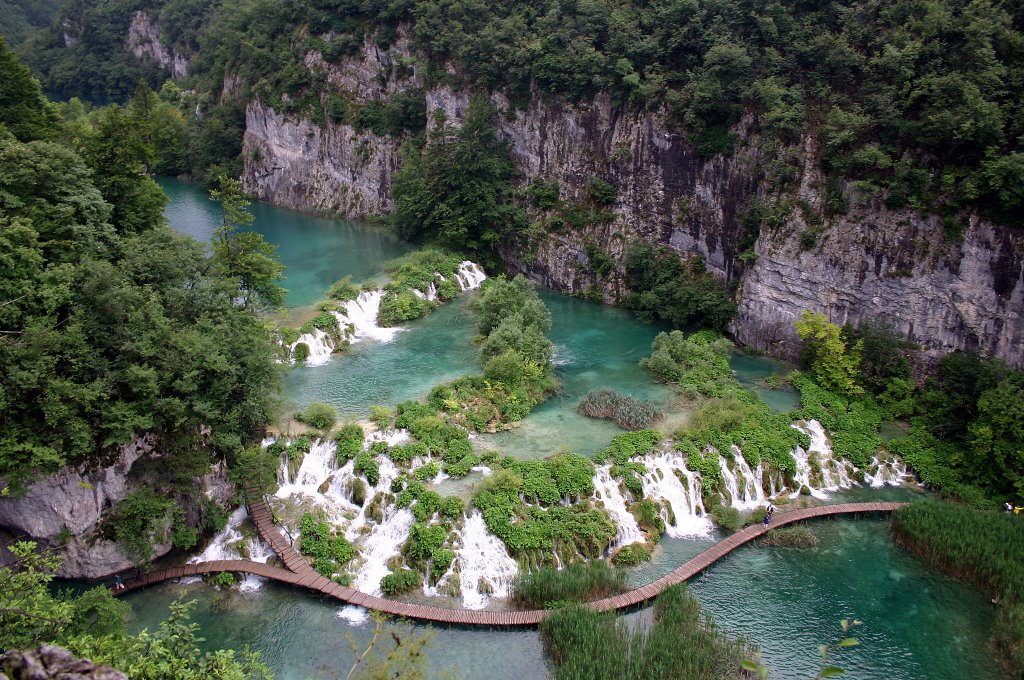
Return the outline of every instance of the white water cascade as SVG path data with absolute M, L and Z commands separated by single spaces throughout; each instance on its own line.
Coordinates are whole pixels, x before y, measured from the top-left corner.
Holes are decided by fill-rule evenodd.
M 851 488 L 854 484 L 848 465 L 845 461 L 836 460 L 824 429 L 817 420 L 795 422 L 792 427 L 808 435 L 812 441 L 808 450 L 798 446 L 794 452 L 797 470 L 794 475 L 796 488 L 789 496 L 794 499 L 799 496 L 802 488 L 806 486 L 813 497 L 820 499 L 828 499 L 828 492 Z M 817 472 L 812 464 L 812 456 L 816 456 L 820 470 L 820 483 L 816 483 Z
M 354 343 L 369 339 L 381 342 L 390 342 L 403 328 L 384 328 L 377 325 L 377 320 L 381 302 L 384 296 L 384 290 L 362 291 L 358 297 L 345 303 L 343 312 L 333 312 L 342 328 L 352 323 L 354 330 L 351 342 Z
M 673 451 L 654 455 L 648 455 L 641 459 L 648 471 L 642 478 L 644 496 L 654 501 L 667 503 L 672 511 L 671 516 L 663 510 L 662 516 L 666 524 L 666 532 L 670 537 L 699 536 L 709 535 L 712 527 L 710 521 L 706 516 L 701 497 L 701 484 L 699 475 L 687 469 L 684 457 L 679 453 Z
M 626 502 L 619 488 L 619 482 L 610 475 L 610 465 L 597 466 L 593 480 L 595 491 L 595 497 L 604 507 L 617 529 L 617 536 L 612 548 L 616 548 L 635 543 L 643 543 L 647 540 L 639 527 L 633 514 L 627 509 Z
M 309 348 L 309 353 L 304 362 L 306 366 L 318 366 L 328 362 L 335 348 L 332 338 L 324 331 L 318 328 L 314 328 L 311 333 L 302 334 L 296 341 L 289 346 L 289 356 L 294 356 L 296 346 L 300 344 L 304 344 Z
M 912 480 L 913 476 L 909 471 L 903 461 L 897 457 L 893 456 L 883 460 L 876 454 L 865 473 L 865 482 L 875 488 L 886 486 L 900 486 L 905 482 Z
M 477 510 L 473 510 L 458 533 L 457 543 L 461 544 L 455 551 L 456 557 L 453 563 L 452 572 L 457 571 L 460 577 L 463 606 L 469 609 L 481 609 L 486 607 L 490 597 L 507 598 L 511 584 L 519 572 L 516 561 L 510 556 L 503 542 L 488 531 L 482 514 Z
M 238 508 L 232 512 L 224 529 L 217 533 L 203 551 L 189 559 L 187 563 L 195 563 L 220 560 L 246 559 L 255 562 L 266 563 L 273 554 L 273 550 L 256 535 L 246 537 L 241 530 L 241 524 L 249 517 L 245 506 Z M 243 593 L 258 590 L 266 579 L 246 573 L 238 587 Z M 190 577 L 181 581 L 190 583 L 202 580 L 198 577 Z
M 477 289 L 487 277 L 481 267 L 475 263 L 467 260 L 462 262 L 459 269 L 455 274 L 455 278 L 457 283 L 463 291 Z
M 386 563 L 392 557 L 398 554 L 401 546 L 408 539 L 411 526 L 416 521 L 411 511 L 405 508 L 398 509 L 391 505 L 385 512 L 382 523 L 372 525 L 370 532 L 363 538 L 360 548 L 362 562 L 353 579 L 352 587 L 362 592 L 374 595 L 381 595 L 380 580 L 391 572 Z
M 728 495 L 726 500 L 734 507 L 741 510 L 750 510 L 765 504 L 765 494 L 761 484 L 762 469 L 760 464 L 755 470 L 751 470 L 740 449 L 733 444 L 732 449 L 733 458 L 732 469 L 724 456 L 719 455 L 719 464 Z

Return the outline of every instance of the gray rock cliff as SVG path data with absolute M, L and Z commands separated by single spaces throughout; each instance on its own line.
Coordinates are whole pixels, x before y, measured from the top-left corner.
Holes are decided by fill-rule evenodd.
M 134 466 L 142 457 L 155 455 L 153 436 L 145 436 L 119 448 L 115 459 L 110 465 L 96 469 L 68 466 L 54 474 L 35 481 L 24 493 L 0 498 L 0 533 L 6 538 L 35 540 L 42 548 L 54 548 L 63 560 L 58 576 L 69 578 L 97 578 L 130 568 L 136 562 L 119 544 L 100 535 L 99 529 L 103 513 L 137 489 L 140 481 L 132 472 Z M 234 493 L 222 463 L 195 483 L 205 497 L 214 499 L 224 506 Z M 168 538 L 154 547 L 154 555 L 158 557 L 168 553 L 172 546 Z M 189 503 L 186 514 L 194 510 Z M 1 562 L 8 555 L 0 555 Z
M 558 180 L 561 199 L 584 199 L 588 183 L 597 175 L 614 183 L 619 191 L 613 220 L 582 229 L 534 236 L 528 245 L 508 245 L 501 252 L 508 266 L 551 288 L 576 293 L 596 290 L 609 303 L 623 294 L 621 262 L 627 244 L 640 239 L 665 244 L 684 258 L 699 256 L 717 277 L 736 286 L 740 313 L 730 329 L 739 341 L 766 352 L 792 357 L 798 344 L 791 321 L 805 309 L 824 312 L 836 323 L 882 320 L 905 334 L 931 358 L 956 349 L 976 350 L 1024 368 L 1024 242 L 1019 233 L 974 218 L 960 240 L 949 240 L 935 218 L 908 211 L 890 212 L 878 200 L 855 202 L 848 214 L 829 218 L 822 214 L 824 180 L 815 164 L 814 139 L 808 138 L 784 152 L 794 159 L 796 176 L 786 196 L 804 207 L 791 209 L 779 228 L 763 228 L 752 251 L 740 259 L 745 229 L 739 219 L 753 198 L 770 199 L 757 171 L 774 158 L 764 158 L 746 120 L 736 127 L 737 154 L 701 158 L 663 112 L 625 111 L 603 96 L 576 106 L 548 96 L 535 95 L 524 110 L 512 110 L 500 94 L 494 96 L 502 138 L 507 140 L 524 182 L 534 177 Z M 289 119 L 256 100 L 249 104 L 245 140 L 244 187 L 258 198 L 293 208 L 355 217 L 391 211 L 390 181 L 399 164 L 399 141 L 342 125 Z M 402 38 L 384 52 L 368 40 L 361 55 L 327 65 L 314 56 L 306 65 L 326 71 L 327 80 L 363 102 L 422 84 L 416 74 L 400 80 L 388 66 L 411 55 Z M 468 105 L 467 96 L 442 86 L 424 90 L 429 119 L 442 109 L 455 125 Z M 588 241 L 617 261 L 620 270 L 599 281 L 586 271 Z M 808 231 L 814 231 L 813 246 L 806 248 Z M 810 226 L 806 209 L 819 216 Z

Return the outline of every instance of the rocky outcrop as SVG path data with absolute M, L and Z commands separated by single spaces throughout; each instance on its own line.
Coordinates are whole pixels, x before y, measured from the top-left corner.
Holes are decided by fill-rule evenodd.
M 94 663 L 87 659 L 77 657 L 67 650 L 53 645 L 45 645 L 33 650 L 13 650 L 0 655 L 0 680 L 129 680 L 127 675 L 108 666 Z
M 177 80 L 184 79 L 188 73 L 188 60 L 184 55 L 180 54 L 164 45 L 161 38 L 161 33 L 159 22 L 153 19 L 144 11 L 139 10 L 133 15 L 125 45 L 137 59 L 151 59 L 160 67 L 169 71 L 172 77 Z
M 824 312 L 836 323 L 882 320 L 920 345 L 932 357 L 955 349 L 976 350 L 1024 368 L 1024 243 L 1019 233 L 974 219 L 961 240 L 948 240 L 936 219 L 909 211 L 891 212 L 878 200 L 859 203 L 846 215 L 828 218 L 822 213 L 824 180 L 816 164 L 813 137 L 764 159 L 746 121 L 736 127 L 737 154 L 702 158 L 663 112 L 624 110 L 603 96 L 576 106 L 537 92 L 525 109 L 512 109 L 502 95 L 494 95 L 500 129 L 525 182 L 534 177 L 557 180 L 562 200 L 585 200 L 589 182 L 599 176 L 618 188 L 613 218 L 573 230 L 550 232 L 502 248 L 506 265 L 540 283 L 566 292 L 596 294 L 611 303 L 622 295 L 622 257 L 629 242 L 644 240 L 666 244 L 685 258 L 699 256 L 711 273 L 738 288 L 739 314 L 731 329 L 737 340 L 768 353 L 791 356 L 797 348 L 791 321 L 805 309 Z M 256 100 L 249 105 L 245 141 L 245 188 L 259 198 L 292 208 L 358 216 L 391 211 L 390 181 L 399 164 L 398 141 L 341 125 L 288 119 Z M 368 41 L 361 57 L 326 66 L 315 53 L 306 66 L 325 71 L 327 80 L 363 102 L 422 84 L 415 76 L 399 80 L 390 65 L 410 55 L 402 39 L 383 53 Z M 750 253 L 741 216 L 753 200 L 789 199 L 795 207 L 781 217 L 782 226 L 764 227 Z M 430 120 L 441 110 L 457 126 L 468 105 L 468 96 L 442 86 L 424 90 Z M 765 184 L 758 180 L 764 166 L 782 159 L 794 175 L 789 192 L 766 197 Z M 611 255 L 620 270 L 600 280 L 588 271 L 587 243 Z
M 63 563 L 57 575 L 68 578 L 97 578 L 129 568 L 136 562 L 118 543 L 103 537 L 99 530 L 103 514 L 118 502 L 130 495 L 144 480 L 132 470 L 143 457 L 155 455 L 153 436 L 145 436 L 119 448 L 113 463 L 96 469 L 80 467 L 67 467 L 54 474 L 36 481 L 23 493 L 0 498 L 0 533 L 6 538 L 35 540 L 42 548 L 53 548 L 60 556 Z M 225 468 L 221 463 L 210 470 L 209 474 L 197 480 L 197 487 L 205 498 L 212 498 L 225 507 L 234 493 Z M 169 552 L 172 546 L 169 539 L 153 547 L 157 558 Z M 187 516 L 198 512 L 193 503 L 187 503 L 184 508 Z M 0 561 L 6 561 L 10 555 L 0 553 Z

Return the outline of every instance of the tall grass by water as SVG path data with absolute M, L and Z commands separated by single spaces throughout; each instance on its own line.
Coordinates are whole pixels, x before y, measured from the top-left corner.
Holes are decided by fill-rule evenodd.
M 559 610 L 540 624 L 542 637 L 553 664 L 555 680 L 657 680 L 666 679 L 705 680 L 748 677 L 740 667 L 744 659 L 753 659 L 757 654 L 756 649 L 744 640 L 730 640 L 701 609 L 699 602 L 682 583 L 666 589 L 654 603 L 655 622 L 648 628 L 633 629 L 626 620 L 611 613 L 596 613 L 579 606 Z
M 981 511 L 949 503 L 919 503 L 902 508 L 893 513 L 892 529 L 897 542 L 953 576 L 971 581 L 995 596 L 999 604 L 993 641 L 1002 661 L 1014 678 L 1024 678 L 1024 517 L 996 511 Z
M 580 603 L 616 595 L 627 590 L 625 571 L 611 567 L 605 561 L 595 560 L 590 562 L 569 564 L 561 570 L 545 566 L 535 573 L 521 574 L 513 585 L 511 600 L 514 605 L 525 608 L 546 608 L 563 605 L 567 603 Z

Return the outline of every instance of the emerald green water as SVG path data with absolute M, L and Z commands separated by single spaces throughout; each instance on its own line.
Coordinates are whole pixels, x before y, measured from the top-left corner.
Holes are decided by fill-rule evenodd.
M 851 678 L 995 678 L 986 648 L 993 616 L 991 604 L 978 592 L 944 578 L 892 544 L 884 520 L 841 520 L 813 523 L 822 545 L 807 551 L 745 547 L 697 578 L 692 586 L 706 608 L 729 633 L 747 636 L 763 649 L 774 678 L 806 678 L 816 673 L 817 645 L 831 639 L 841 618 L 856 617 L 866 622 L 858 632 L 863 644 L 842 660 Z M 542 457 L 564 446 L 585 454 L 601 450 L 618 430 L 610 423 L 583 418 L 573 410 L 583 394 L 594 387 L 608 387 L 663 405 L 674 419 L 683 417 L 668 388 L 654 384 L 637 363 L 661 328 L 640 323 L 627 313 L 543 290 L 542 296 L 552 313 L 559 393 L 537 409 L 515 430 L 481 437 L 484 444 L 521 457 Z M 168 584 L 128 596 L 137 609 L 132 628 L 152 626 L 166 616 L 168 602 L 182 595 L 199 600 L 195 619 L 202 624 L 207 648 L 254 646 L 283 680 L 324 676 L 320 667 L 345 675 L 354 657 L 347 635 L 364 641 L 372 632 L 368 623 L 353 627 L 337 616 L 342 607 L 299 590 L 268 584 L 255 593 L 219 592 L 204 585 Z M 478 370 L 472 343 L 473 322 L 464 297 L 411 324 L 390 343 L 361 343 L 322 367 L 293 369 L 284 377 L 284 397 L 295 406 L 315 400 L 331 402 L 347 415 L 364 416 L 371 404 L 390 404 L 424 395 L 436 383 Z M 360 281 L 377 276 L 381 262 L 406 252 L 410 247 L 362 223 L 314 218 L 258 204 L 254 228 L 279 247 L 279 256 L 287 268 L 290 307 L 316 302 L 330 283 L 347 274 Z M 462 677 L 491 679 L 547 677 L 542 645 L 537 631 L 487 631 L 459 628 L 438 628 L 428 656 L 434 669 L 457 667 Z M 161 183 L 173 201 L 166 212 L 173 228 L 207 240 L 219 221 L 219 213 L 198 186 L 165 179 Z M 650 562 L 632 571 L 630 581 L 639 586 L 667 573 L 718 540 L 712 539 L 664 539 Z M 737 354 L 731 361 L 738 378 L 778 411 L 797 405 L 794 393 L 758 389 L 758 381 L 785 367 L 768 360 Z M 835 501 L 916 497 L 912 490 L 858 490 L 835 495 Z M 629 616 L 643 622 L 649 609 Z
M 284 285 L 288 291 L 286 303 L 289 307 L 299 307 L 313 304 L 321 300 L 327 288 L 342 276 L 351 275 L 356 282 L 361 282 L 380 273 L 381 263 L 409 252 L 412 247 L 383 230 L 376 229 L 363 222 L 319 218 L 261 203 L 253 203 L 251 209 L 255 217 L 252 229 L 262 234 L 266 241 L 277 247 L 278 258 L 286 267 Z M 222 220 L 219 205 L 211 200 L 199 185 L 164 177 L 157 180 L 171 201 L 164 212 L 172 228 L 204 242 L 208 241 Z
M 761 647 L 773 678 L 810 678 L 817 672 L 817 644 L 832 641 L 841 618 L 859 618 L 865 622 L 857 631 L 862 646 L 844 653 L 840 661 L 850 678 L 902 680 L 941 678 L 952 680 L 999 678 L 985 647 L 992 626 L 992 607 L 983 595 L 932 570 L 890 541 L 887 521 L 878 519 L 839 519 L 809 523 L 822 543 L 808 550 L 744 547 L 722 560 L 690 584 L 708 613 L 730 634 L 745 636 Z M 198 600 L 195 618 L 202 626 L 208 648 L 250 646 L 261 651 L 281 680 L 327 677 L 316 672 L 322 667 L 345 675 L 354 657 L 347 635 L 364 642 L 373 633 L 369 622 L 354 627 L 338 616 L 339 604 L 272 583 L 253 593 L 220 592 L 201 584 L 186 586 L 168 584 L 127 596 L 136 609 L 132 630 L 155 626 L 167 613 L 167 605 L 179 596 Z M 431 626 L 437 635 L 426 652 L 433 669 L 456 668 L 466 680 L 493 680 L 549 677 L 539 634 L 535 630 L 505 631 Z M 671 569 L 710 545 L 712 540 L 664 540 L 662 551 L 671 559 L 655 559 L 660 568 L 645 567 L 644 580 Z M 649 618 L 649 609 L 629 616 L 641 620 Z

